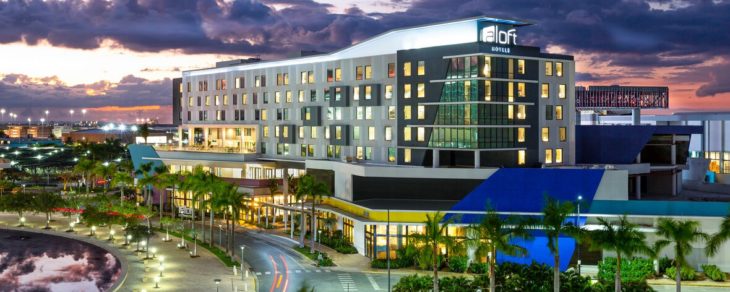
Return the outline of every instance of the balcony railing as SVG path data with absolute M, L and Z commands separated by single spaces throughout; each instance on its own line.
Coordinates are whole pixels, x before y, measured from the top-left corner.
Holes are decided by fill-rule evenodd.
M 153 147 L 157 150 L 168 151 L 186 151 L 203 152 L 226 153 L 236 153 L 241 154 L 256 153 L 256 149 L 255 144 L 250 147 L 229 147 L 211 146 L 207 147 L 200 145 L 188 146 L 166 145 L 159 145 Z

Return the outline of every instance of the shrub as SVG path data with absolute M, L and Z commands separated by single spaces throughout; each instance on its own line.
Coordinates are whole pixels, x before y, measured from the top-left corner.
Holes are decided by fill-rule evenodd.
M 371 261 L 371 268 L 378 269 L 387 269 L 387 260 L 383 259 L 376 259 Z M 398 260 L 394 260 L 392 259 L 390 264 L 390 268 L 393 269 L 397 269 L 402 268 L 401 264 Z
M 716 281 L 721 282 L 726 281 L 727 277 L 726 273 L 725 273 L 719 269 L 716 265 L 703 265 L 701 266 L 706 277 L 714 281 Z
M 622 259 L 621 266 L 621 282 L 643 282 L 654 274 L 653 263 L 650 259 L 635 258 L 630 260 Z M 597 275 L 599 280 L 609 282 L 614 281 L 616 266 L 616 258 L 608 257 L 603 260 L 598 266 L 599 270 Z
M 649 286 L 647 282 L 631 282 L 627 283 L 622 283 L 621 288 L 622 292 L 655 292 L 655 290 Z M 611 292 L 615 291 L 614 282 L 597 282 L 592 286 L 592 291 L 597 292 Z
M 680 271 L 680 276 L 681 280 L 695 280 L 696 276 L 696 271 L 690 267 L 686 266 L 682 266 L 681 270 Z M 676 267 L 673 266 L 666 269 L 666 271 L 665 276 L 669 277 L 671 279 L 675 279 L 676 277 Z
M 440 291 L 447 292 L 471 292 L 476 290 L 476 286 L 473 286 L 473 282 L 471 279 L 464 277 L 444 277 L 439 279 L 439 285 Z
M 394 285 L 393 290 L 395 292 L 425 292 L 430 291 L 433 287 L 433 277 L 429 276 L 409 275 L 411 276 L 404 276 Z
M 358 253 L 357 249 L 353 246 L 348 244 L 349 245 L 343 245 L 336 247 L 335 248 L 336 251 L 343 254 L 354 254 Z
M 667 268 L 674 266 L 674 261 L 665 256 L 658 261 L 658 267 L 660 275 L 665 273 Z
M 322 257 L 320 258 L 318 258 L 318 266 L 323 267 L 335 266 L 333 261 L 327 254 L 323 253 L 321 253 Z
M 468 270 L 470 273 L 479 274 L 486 274 L 488 271 L 488 263 L 473 262 L 469 265 Z
M 401 267 L 412 267 L 416 266 L 416 261 L 418 254 L 418 249 L 412 245 L 407 245 L 396 250 L 397 259 Z
M 582 276 L 578 274 L 576 270 L 570 269 L 560 274 L 560 291 L 583 292 L 592 292 L 592 287 L 590 277 L 586 276 Z
M 468 257 L 464 256 L 453 256 L 448 259 L 448 263 L 449 269 L 452 272 L 458 273 L 462 273 L 466 271 L 468 263 Z

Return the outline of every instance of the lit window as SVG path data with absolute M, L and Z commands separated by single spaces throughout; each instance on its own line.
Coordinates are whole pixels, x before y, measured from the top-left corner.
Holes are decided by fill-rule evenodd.
M 280 103 L 281 101 L 281 93 L 280 91 L 276 91 L 275 94 L 275 98 L 274 102 L 276 103 Z
M 305 135 L 305 131 L 304 127 L 299 127 L 298 129 L 299 135 L 298 135 L 300 139 L 304 139 Z
M 556 62 L 555 67 L 556 65 L 556 74 L 558 77 L 562 77 L 563 75 L 563 63 L 561 62 Z M 557 158 L 556 161 L 557 163 Z
M 267 119 L 267 111 L 266 109 L 262 109 L 261 112 L 261 120 L 266 121 Z
M 566 98 L 566 85 L 564 84 L 560 84 L 559 86 L 559 90 L 558 97 L 562 99 Z
M 482 72 L 485 78 L 486 77 L 491 77 L 491 58 L 487 56 L 485 56 L 484 65 Z
M 518 69 L 517 67 L 518 74 L 525 74 L 525 60 L 523 59 L 519 59 L 518 62 Z
M 411 149 L 406 148 L 405 150 L 404 148 L 404 162 L 406 163 L 410 163 L 411 161 Z
M 359 100 L 360 92 L 359 87 L 355 86 L 353 89 L 353 100 Z
M 368 100 L 372 99 L 372 86 L 366 86 L 364 87 L 365 95 L 365 99 Z
M 423 61 L 418 61 L 417 75 L 420 76 L 426 75 L 425 74 L 425 62 Z
M 562 163 L 563 160 L 562 157 L 563 152 L 561 148 L 559 148 L 555 150 L 555 163 Z
M 205 104 L 206 106 L 210 106 L 210 96 L 206 96 L 205 99 Z
M 394 78 L 395 76 L 395 63 L 388 63 L 388 70 L 387 75 L 388 73 L 388 78 Z
M 335 81 L 341 81 L 342 79 L 342 72 L 341 68 L 336 68 L 335 71 Z
M 517 87 L 518 93 L 518 97 L 525 97 L 526 95 L 525 83 L 518 83 L 518 89 Z
M 518 151 L 517 160 L 517 164 L 520 165 L 524 165 L 526 160 L 526 155 L 525 150 L 520 150 Z
M 247 104 L 247 93 L 243 93 L 241 96 L 241 104 L 245 104 L 243 105 Z
M 392 120 L 396 119 L 396 107 L 394 106 L 389 106 L 388 109 L 388 119 Z
M 358 80 L 362 80 L 363 78 L 363 67 L 361 66 L 356 66 L 355 68 L 356 70 L 355 75 L 355 79 Z
M 513 102 L 514 100 L 514 83 L 512 82 L 508 82 L 508 87 L 507 92 L 508 98 L 508 102 Z
M 371 126 L 369 127 L 368 128 L 368 138 L 371 142 L 372 141 L 376 139 L 375 132 L 375 127 Z
M 298 102 L 304 102 L 305 94 L 303 90 L 299 90 L 298 93 Z
M 317 132 L 318 128 L 316 127 L 311 127 L 310 130 L 310 138 L 315 139 L 317 138 Z
M 335 139 L 337 140 L 341 140 L 342 138 L 342 127 L 340 126 L 336 126 L 335 129 Z
M 359 140 L 360 138 L 360 127 L 358 126 L 354 126 L 353 129 L 353 140 Z
M 417 130 L 417 140 L 421 142 L 425 141 L 425 128 L 421 127 L 418 127 Z
M 274 129 L 275 135 L 275 137 L 279 137 L 280 135 L 280 128 L 279 126 L 275 126 L 275 131 Z
M 517 128 L 517 142 L 525 142 L 525 128 Z
M 228 105 L 228 97 L 227 95 L 223 95 L 223 105 Z
M 366 65 L 365 68 L 365 79 L 370 80 L 368 79 L 372 79 L 372 69 L 371 65 Z
M 373 116 L 372 111 L 372 107 L 366 107 L 365 110 L 365 119 L 367 120 L 371 120 Z
M 330 132 L 330 127 L 324 127 L 325 131 L 325 139 L 330 139 L 331 135 L 330 134 L 331 130 Z
M 391 99 L 393 94 L 393 85 L 388 84 L 388 85 L 385 86 L 385 98 L 387 99 Z
M 420 98 L 424 98 L 425 96 L 425 84 L 423 83 L 418 83 L 417 86 L 417 97 Z
M 491 85 L 491 81 L 485 81 L 484 93 L 485 93 L 484 99 L 485 101 L 489 101 L 491 100 L 492 92 Z
M 411 107 L 410 105 L 406 105 L 405 107 L 404 105 L 404 120 L 410 120 L 411 118 Z
M 517 108 L 517 119 L 523 120 L 526 119 L 526 106 L 524 105 L 518 105 Z
M 404 98 L 407 99 L 411 98 L 411 84 L 404 84 Z
M 364 156 L 363 151 L 363 147 L 359 146 L 357 147 L 356 148 L 356 159 L 361 160 L 363 160 Z
M 421 120 L 425 119 L 425 106 L 419 105 L 417 108 L 417 119 Z
M 403 76 L 411 76 L 411 72 L 412 70 L 411 66 L 411 62 L 404 62 L 403 65 Z
M 562 106 L 558 105 L 559 106 L 555 106 L 555 116 L 556 120 L 561 120 L 563 119 L 563 115 Z
M 545 62 L 545 75 L 548 76 L 552 76 L 553 74 L 553 63 L 551 62 Z
M 388 162 L 395 162 L 396 156 L 396 148 L 390 147 L 388 149 Z
M 263 137 L 268 138 L 269 136 L 269 127 L 263 127 Z
M 545 163 L 548 164 L 552 163 L 553 161 L 552 149 L 545 149 Z
M 406 141 L 411 141 L 411 128 L 409 127 L 404 127 L 403 130 L 403 136 L 404 134 L 403 140 Z
M 563 142 L 567 140 L 567 128 L 565 127 L 560 127 L 559 130 L 559 139 L 562 143 Z
M 549 128 L 547 127 L 543 127 L 541 133 L 541 138 L 543 142 L 548 142 L 549 140 Z
M 357 107 L 356 110 L 356 119 L 359 120 L 363 119 L 363 107 Z
M 508 119 L 514 119 L 514 106 L 512 105 L 508 105 L 508 114 L 507 112 Z
M 384 135 L 385 141 L 391 141 L 392 139 L 392 127 L 388 126 L 386 126 L 384 131 Z
M 548 98 L 549 96 L 549 84 L 545 83 L 541 84 L 541 97 L 544 98 Z
M 292 92 L 290 91 L 286 91 L 286 101 L 287 103 L 291 103 L 292 101 Z

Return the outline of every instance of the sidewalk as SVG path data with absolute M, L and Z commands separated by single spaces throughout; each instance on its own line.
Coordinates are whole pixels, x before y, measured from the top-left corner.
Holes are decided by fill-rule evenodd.
M 112 227 L 116 232 L 114 241 L 107 241 L 109 229 L 105 227 L 96 229 L 96 236 L 90 238 L 88 226 L 76 225 L 74 234 L 65 232 L 69 227 L 69 219 L 57 214 L 51 217 L 55 220 L 51 222 L 52 230 L 44 230 L 45 220 L 44 215 L 26 215 L 26 226 L 20 230 L 32 232 L 41 232 L 64 236 L 92 243 L 102 247 L 123 258 L 119 260 L 127 263 L 127 275 L 120 278 L 124 281 L 116 291 L 213 291 L 217 289 L 213 279 L 221 279 L 219 291 L 256 291 L 256 276 L 250 274 L 244 281 L 241 274 L 234 276 L 233 268 L 228 268 L 214 255 L 200 246 L 197 250 L 199 257 L 191 258 L 186 249 L 178 249 L 177 244 L 181 240 L 171 236 L 172 241 L 168 242 L 163 241 L 165 234 L 158 234 L 150 239 L 150 246 L 158 250 L 154 259 L 144 260 L 146 254 L 142 252 L 135 252 L 136 243 L 125 247 L 121 227 L 117 226 Z M 0 213 L 0 229 L 6 226 L 14 228 L 19 222 L 16 214 Z M 164 257 L 164 269 L 160 278 L 159 288 L 155 288 L 154 278 L 160 276 L 160 256 Z M 190 249 L 193 243 L 188 243 Z

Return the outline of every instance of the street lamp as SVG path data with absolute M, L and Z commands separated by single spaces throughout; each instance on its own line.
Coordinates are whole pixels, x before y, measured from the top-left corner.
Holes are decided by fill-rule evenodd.
M 581 228 L 579 227 L 580 213 L 581 203 L 583 198 L 582 195 L 578 195 L 577 198 L 577 212 L 576 223 L 576 227 Z M 580 247 L 576 241 L 577 247 L 577 254 L 576 252 L 577 258 L 577 269 L 576 269 L 579 276 L 581 273 L 581 251 Z
M 244 254 L 245 246 L 243 245 L 240 246 L 241 252 L 241 259 L 240 268 L 241 272 L 242 280 L 244 279 Z M 248 273 L 246 270 L 246 275 L 247 277 Z
M 153 260 L 156 256 L 157 249 L 153 247 L 149 249 L 151 250 L 149 251 L 153 254 L 152 255 Z
M 108 240 L 111 241 L 113 241 L 113 239 L 115 232 L 114 230 L 110 230 L 109 236 Z
M 157 275 L 154 279 L 155 283 L 155 288 L 159 288 L 160 277 L 158 276 Z
M 24 223 L 26 222 L 26 218 L 24 217 L 20 217 L 19 219 L 20 223 L 19 227 L 24 227 Z
M 29 116 L 29 118 L 27 118 L 28 124 L 30 128 L 32 120 Z

